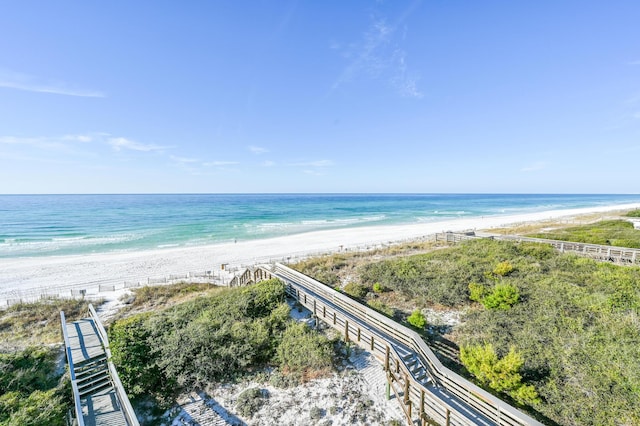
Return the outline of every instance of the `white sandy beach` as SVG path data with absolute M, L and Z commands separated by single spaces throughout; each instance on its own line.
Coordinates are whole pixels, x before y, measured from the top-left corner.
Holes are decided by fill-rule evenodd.
M 465 219 L 397 226 L 381 226 L 321 231 L 267 239 L 215 245 L 172 248 L 133 252 L 120 252 L 84 255 L 16 258 L 0 259 L 0 306 L 6 306 L 7 300 L 19 298 L 29 298 L 38 293 L 51 293 L 59 290 L 61 294 L 70 294 L 70 290 L 86 289 L 88 294 L 96 293 L 99 284 L 121 286 L 126 282 L 145 282 L 149 277 L 158 278 L 187 273 L 220 270 L 221 264 L 226 263 L 232 267 L 267 262 L 271 259 L 281 260 L 291 256 L 297 257 L 315 253 L 337 251 L 419 238 L 439 232 L 494 228 L 512 224 L 570 217 L 592 213 L 605 213 L 611 211 L 640 208 L 640 203 L 578 209 L 549 211 L 526 214 Z M 110 294 L 100 294 L 108 299 Z

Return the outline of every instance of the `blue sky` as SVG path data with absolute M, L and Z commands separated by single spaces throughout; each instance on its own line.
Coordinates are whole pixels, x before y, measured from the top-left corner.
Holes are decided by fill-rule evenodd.
M 115 1 L 103 2 L 4 0 L 0 6 L 0 193 L 260 192 L 441 192 L 638 193 L 640 178 L 640 2 L 634 1 L 331 1 Z

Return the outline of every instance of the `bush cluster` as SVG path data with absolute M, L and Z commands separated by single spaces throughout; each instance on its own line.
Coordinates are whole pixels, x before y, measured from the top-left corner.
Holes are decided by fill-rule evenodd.
M 464 325 L 456 330 L 459 345 L 468 348 L 482 346 L 491 342 L 496 354 L 508 355 L 511 347 L 522 356 L 522 365 L 517 371 L 524 386 L 505 391 L 518 401 L 536 401 L 533 391 L 537 392 L 540 403 L 534 408 L 555 423 L 563 424 L 598 425 L 640 424 L 640 413 L 637 409 L 638 393 L 640 386 L 637 364 L 640 359 L 640 328 L 636 325 L 640 314 L 640 268 L 619 266 L 555 251 L 551 246 L 537 243 L 520 243 L 485 239 L 472 241 L 429 253 L 372 263 L 362 267 L 360 279 L 367 284 L 378 282 L 390 289 L 400 293 L 416 305 L 439 304 L 452 307 L 468 305 L 472 299 L 483 304 L 485 309 L 469 309 L 464 318 Z M 507 275 L 498 275 L 495 267 L 506 260 L 513 268 Z
M 8 354 L 0 353 L 0 426 L 31 426 L 42 425 L 63 426 L 65 422 L 65 415 L 69 405 L 68 396 L 71 392 L 68 382 L 62 381 L 54 375 L 57 352 L 44 348 L 31 347 L 19 352 Z
M 228 289 L 209 296 L 182 303 L 164 311 L 136 315 L 116 322 L 108 329 L 113 357 L 126 390 L 133 398 L 151 396 L 163 406 L 170 406 L 176 393 L 185 389 L 202 388 L 211 383 L 234 380 L 261 366 L 272 364 L 294 371 L 306 368 L 328 368 L 331 364 L 331 347 L 327 340 L 308 330 L 304 324 L 293 324 L 289 316 L 289 307 L 285 301 L 285 287 L 279 280 L 269 280 L 248 287 Z

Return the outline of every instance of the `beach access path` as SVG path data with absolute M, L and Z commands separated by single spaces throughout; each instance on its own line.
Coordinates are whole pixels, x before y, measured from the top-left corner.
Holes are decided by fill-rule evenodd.
M 56 289 L 67 295 L 73 290 L 84 289 L 109 284 L 120 285 L 124 282 L 146 281 L 150 277 L 167 277 L 173 274 L 184 274 L 194 271 L 220 270 L 221 264 L 236 265 L 248 265 L 314 254 L 351 250 L 358 247 L 369 247 L 420 238 L 439 232 L 488 229 L 522 223 L 573 217 L 585 214 L 600 213 L 640 208 L 640 203 L 578 209 L 547 211 L 526 214 L 467 218 L 437 222 L 390 226 L 374 226 L 320 231 L 273 238 L 214 245 L 159 249 L 143 251 L 102 253 L 82 255 L 12 258 L 0 259 L 0 306 L 5 306 L 8 299 L 14 299 L 22 293 Z

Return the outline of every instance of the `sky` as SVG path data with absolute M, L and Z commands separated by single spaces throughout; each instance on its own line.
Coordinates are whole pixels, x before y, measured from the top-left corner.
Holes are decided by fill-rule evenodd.
M 610 0 L 465 1 L 461 0 L 311 1 L 70 1 L 0 0 L 0 193 L 259 193 L 263 192 L 558 193 L 640 193 L 640 1 Z

